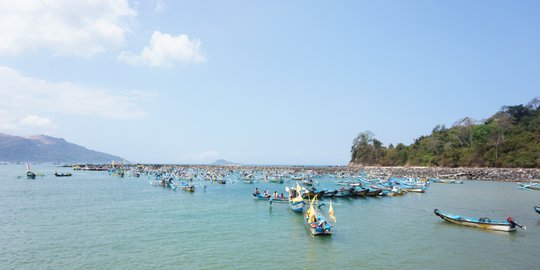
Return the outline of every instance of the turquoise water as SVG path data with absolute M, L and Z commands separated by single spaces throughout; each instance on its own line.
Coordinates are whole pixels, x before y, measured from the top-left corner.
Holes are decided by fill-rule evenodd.
M 54 171 L 68 171 L 50 166 L 34 166 L 33 170 L 46 175 L 35 180 L 17 179 L 24 171 L 24 166 L 0 166 L 0 269 L 278 269 L 282 268 L 309 269 L 326 267 L 344 269 L 536 269 L 539 261 L 537 254 L 540 241 L 540 217 L 531 207 L 540 204 L 540 191 L 528 191 L 517 189 L 516 184 L 491 182 L 469 181 L 462 185 L 432 184 L 426 194 L 410 194 L 400 197 L 335 200 L 333 204 L 337 219 L 335 235 L 328 237 L 312 237 L 303 226 L 301 216 L 290 211 L 286 204 L 272 204 L 254 200 L 251 193 L 256 186 L 263 190 L 283 192 L 286 185 L 260 183 L 256 184 L 230 183 L 223 185 L 207 183 L 206 192 L 200 189 L 193 193 L 174 191 L 149 185 L 149 178 L 114 178 L 105 173 L 74 171 L 74 177 L 58 178 L 53 176 Z M 518 230 L 514 233 L 503 233 L 459 226 L 444 222 L 432 213 L 434 208 L 453 213 L 471 216 L 484 216 L 501 219 L 511 216 L 519 223 L 528 227 L 527 231 Z M 331 187 L 333 179 L 321 179 L 319 185 Z

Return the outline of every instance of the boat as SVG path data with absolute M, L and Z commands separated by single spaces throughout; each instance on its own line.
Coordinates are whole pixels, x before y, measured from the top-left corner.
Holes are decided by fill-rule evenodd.
M 30 170 L 30 167 L 27 161 L 26 163 L 26 178 L 29 179 L 34 179 L 36 178 L 36 174 Z
M 54 175 L 57 177 L 69 177 L 73 175 L 69 172 L 65 173 L 59 173 L 55 172 Z
M 313 203 L 317 197 L 314 197 L 311 202 L 309 207 L 304 214 L 304 223 L 306 228 L 311 234 L 315 236 L 326 235 L 333 235 L 333 226 L 321 212 L 317 208 L 313 207 Z
M 153 180 L 148 182 L 153 186 L 161 186 L 167 188 L 171 188 L 172 190 L 176 190 L 178 186 L 179 185 L 175 184 L 173 178 L 167 178 L 169 179 Z
M 257 194 L 253 193 L 253 197 L 254 195 L 255 199 L 262 200 L 267 200 L 271 202 L 287 202 L 288 200 L 289 199 L 283 197 L 266 196 L 262 194 Z
M 374 197 L 377 196 L 381 196 L 383 195 L 383 191 L 380 189 L 367 188 L 366 191 L 365 196 L 370 196 Z
M 534 183 L 530 182 L 532 183 L 518 183 L 523 189 L 538 190 L 540 190 L 540 183 Z
M 286 188 L 287 192 L 289 193 L 288 200 L 289 205 L 291 210 L 294 212 L 300 213 L 303 212 L 304 206 L 305 208 L 305 203 L 302 196 L 302 187 L 297 183 L 295 188 Z
M 534 210 L 539 214 L 540 214 L 540 206 L 534 206 Z
M 306 186 L 313 186 L 313 180 L 311 179 L 305 179 L 301 182 Z
M 194 192 L 195 191 L 195 187 L 194 185 L 190 185 L 188 186 L 184 186 L 183 185 L 182 190 L 190 192 Z
M 26 174 L 26 178 L 29 179 L 34 179 L 36 178 L 36 174 L 30 171 L 27 171 Z
M 510 217 L 505 220 L 492 220 L 486 217 L 474 218 L 461 216 L 442 212 L 438 209 L 434 209 L 434 214 L 438 216 L 442 219 L 451 223 L 467 226 L 474 227 L 491 230 L 510 232 L 515 231 L 517 226 L 525 230 L 526 230 L 526 226 L 522 226 L 518 224 Z
M 463 184 L 464 182 L 462 180 L 448 179 L 432 178 L 427 179 L 431 182 L 435 183 L 450 184 Z

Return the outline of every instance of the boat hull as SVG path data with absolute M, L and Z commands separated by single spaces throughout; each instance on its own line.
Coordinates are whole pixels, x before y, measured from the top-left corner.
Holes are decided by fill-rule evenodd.
M 305 202 L 302 200 L 297 202 L 289 201 L 289 203 L 290 207 L 293 212 L 302 213 L 305 206 Z
M 309 218 L 306 212 L 304 215 L 304 223 L 306 228 L 312 235 L 317 236 L 323 236 L 328 235 L 328 236 L 333 234 L 333 226 L 327 222 L 327 220 L 318 210 L 314 210 L 315 212 L 315 216 L 321 218 L 325 221 L 321 222 L 318 218 L 316 222 L 309 222 Z
M 539 215 L 540 213 L 540 206 L 535 206 L 534 209 Z
M 492 230 L 498 231 L 511 232 L 516 230 L 516 226 L 511 225 L 508 221 L 498 220 L 490 220 L 484 217 L 484 220 L 480 219 L 459 216 L 457 215 L 453 215 L 441 212 L 435 208 L 434 213 L 442 219 L 448 222 L 460 225 L 479 228 L 483 229 Z

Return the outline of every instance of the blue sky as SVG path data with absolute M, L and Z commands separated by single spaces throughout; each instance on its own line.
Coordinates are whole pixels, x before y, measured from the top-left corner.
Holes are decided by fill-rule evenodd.
M 402 142 L 408 144 L 421 135 L 429 134 L 438 123 L 450 126 L 460 118 L 485 119 L 505 105 L 523 104 L 540 94 L 540 22 L 538 1 L 219 1 L 84 1 L 52 0 L 42 3 L 27 1 L 0 4 L 0 66 L 0 132 L 17 135 L 49 134 L 100 151 L 112 153 L 136 162 L 205 163 L 221 158 L 249 164 L 347 164 L 352 140 L 360 131 L 369 130 L 386 145 Z

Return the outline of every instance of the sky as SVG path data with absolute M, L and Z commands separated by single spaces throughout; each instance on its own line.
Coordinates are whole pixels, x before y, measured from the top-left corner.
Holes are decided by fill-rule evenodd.
M 349 162 L 351 142 L 358 133 L 369 130 L 384 144 L 411 143 L 420 136 L 429 134 L 436 125 L 444 124 L 448 127 L 461 118 L 486 119 L 506 105 L 524 104 L 540 94 L 540 1 L 252 1 L 82 0 L 10 1 L 0 0 L 0 132 L 20 136 L 43 134 L 62 138 L 91 149 L 117 155 L 133 162 L 199 164 L 221 159 L 248 164 L 278 164 L 345 165 Z

